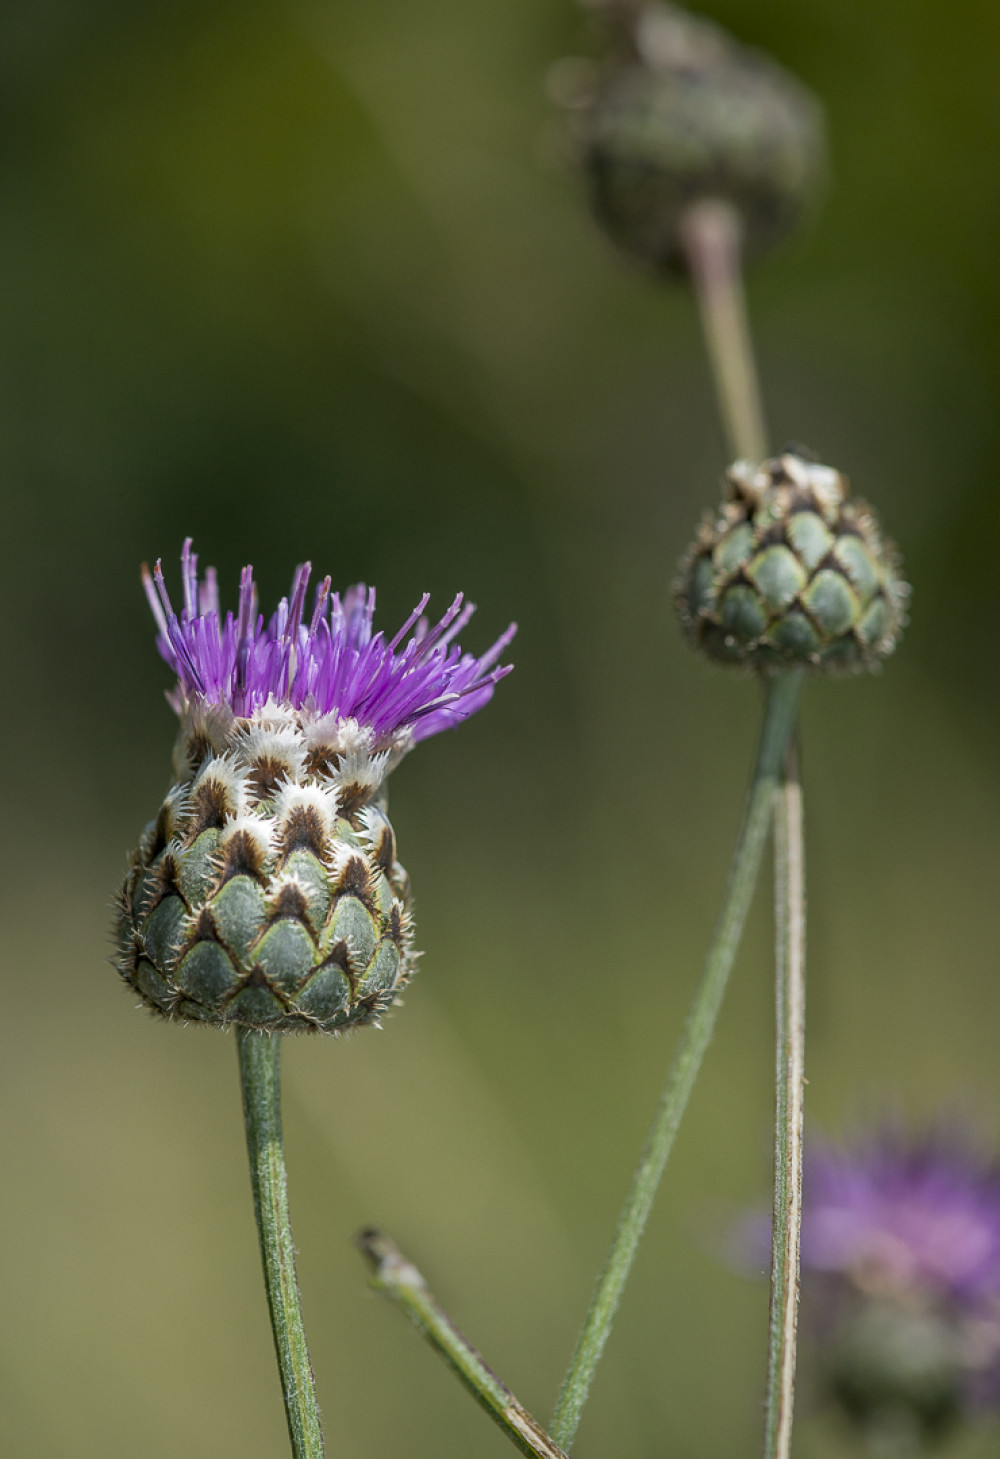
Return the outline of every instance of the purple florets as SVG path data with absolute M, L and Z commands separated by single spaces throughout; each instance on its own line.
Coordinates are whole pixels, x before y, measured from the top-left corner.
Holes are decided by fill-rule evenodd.
M 943 1434 L 962 1417 L 1000 1405 L 1000 1165 L 978 1153 L 960 1126 L 943 1124 L 917 1138 L 890 1127 L 851 1148 L 819 1147 L 807 1161 L 803 1222 L 804 1293 L 818 1339 L 829 1390 L 842 1409 L 875 1442 L 880 1434 L 905 1432 L 921 1444 Z
M 942 1128 L 914 1140 L 888 1130 L 849 1150 L 827 1146 L 814 1150 L 807 1163 L 803 1232 L 803 1266 L 840 1276 L 865 1290 L 888 1294 L 923 1295 L 930 1299 L 967 1307 L 996 1304 L 1000 1296 L 1000 1166 L 977 1155 L 959 1134 Z
M 422 615 L 430 597 L 426 594 L 391 641 L 373 630 L 375 590 L 358 584 L 341 595 L 332 591 L 329 576 L 317 586 L 308 618 L 306 606 L 311 564 L 296 568 L 290 593 L 267 623 L 258 611 L 256 586 L 249 565 L 241 574 L 237 613 L 221 613 L 215 569 L 209 568 L 200 582 L 190 538 L 182 550 L 183 603 L 179 614 L 173 609 L 159 561 L 152 574 L 143 569 L 146 594 L 159 629 L 157 649 L 179 677 L 178 709 L 191 700 L 228 707 L 238 718 L 250 717 L 270 702 L 312 715 L 352 719 L 372 731 L 377 743 L 387 742 L 404 730 L 414 742 L 456 725 L 489 702 L 496 684 L 512 666 L 493 667 L 517 631 L 513 623 L 482 657 L 463 654 L 454 640 L 476 610 L 459 595 L 433 628 Z

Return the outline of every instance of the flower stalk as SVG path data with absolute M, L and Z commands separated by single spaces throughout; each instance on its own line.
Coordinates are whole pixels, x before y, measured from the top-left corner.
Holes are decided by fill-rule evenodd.
M 774 800 L 786 754 L 793 735 L 804 671 L 796 669 L 779 672 L 765 680 L 765 715 L 742 828 L 733 857 L 724 903 L 707 958 L 639 1164 L 620 1216 L 617 1231 L 560 1394 L 550 1428 L 553 1439 L 565 1449 L 571 1444 L 662 1177 L 674 1140 L 712 1034 L 753 895 L 772 818 Z
M 254 1202 L 269 1309 L 294 1459 L 322 1459 L 324 1448 L 313 1375 L 302 1319 L 288 1206 L 280 1107 L 280 1069 L 281 1037 L 239 1027 L 236 1031 L 244 1115 Z
M 359 1248 L 374 1269 L 373 1285 L 395 1301 L 429 1342 L 443 1357 L 480 1404 L 519 1449 L 531 1459 L 566 1459 L 564 1452 L 531 1416 L 491 1369 L 435 1299 L 421 1274 L 385 1233 L 370 1228 L 359 1233 L 356 1239 Z
M 788 742 L 781 788 L 775 799 L 774 830 L 776 920 L 776 1077 L 771 1280 L 763 1459 L 789 1459 L 794 1408 L 801 1246 L 805 1023 L 805 875 L 802 795 L 794 741 Z M 710 198 L 690 206 L 681 222 L 681 238 L 694 287 L 721 412 L 731 446 L 737 456 L 757 463 L 766 455 L 766 428 L 742 281 L 740 216 L 732 204 Z
M 775 796 L 794 734 L 804 670 L 792 667 L 765 676 L 765 716 L 743 824 L 734 855 L 723 908 L 695 996 L 598 1286 L 557 1402 L 550 1431 L 558 1443 L 570 1447 L 682 1117 L 714 1028 L 754 891 L 773 814 Z M 731 448 L 738 457 L 757 462 L 766 454 L 766 430 L 745 303 L 741 265 L 742 225 L 736 207 L 723 200 L 705 199 L 689 206 L 680 223 L 680 239 L 696 296 L 720 408 Z
M 805 958 L 806 942 L 805 871 L 802 797 L 795 746 L 787 750 L 783 781 L 776 799 L 774 823 L 776 939 L 776 1107 L 768 1366 L 765 1405 L 764 1459 L 787 1459 L 790 1453 L 794 1398 L 801 1248 L 805 1026 Z
M 734 205 L 720 199 L 706 199 L 690 205 L 680 223 L 680 236 L 700 313 L 701 324 L 727 438 L 734 456 L 756 462 L 765 458 L 767 434 L 746 309 L 741 270 L 742 223 Z

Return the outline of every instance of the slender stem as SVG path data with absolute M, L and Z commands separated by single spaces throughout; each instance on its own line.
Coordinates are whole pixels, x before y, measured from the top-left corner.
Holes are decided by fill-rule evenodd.
M 787 747 L 793 734 L 803 671 L 790 669 L 767 679 L 765 716 L 744 819 L 732 862 L 724 903 L 707 958 L 641 1158 L 623 1208 L 610 1252 L 559 1397 L 550 1430 L 555 1441 L 567 1449 L 572 1441 L 662 1175 L 699 1068 L 711 1037 L 756 883 L 771 820 L 773 801 Z
M 767 436 L 747 316 L 741 269 L 741 222 L 737 210 L 725 201 L 710 199 L 690 205 L 682 220 L 680 233 L 697 299 L 723 420 L 732 452 L 738 457 L 760 462 L 765 456 Z
M 255 1210 L 274 1340 L 279 1365 L 293 1459 L 322 1459 L 324 1448 L 312 1370 L 303 1327 L 288 1206 L 280 1110 L 280 1067 L 281 1037 L 238 1028 L 236 1032 L 246 1132 Z
M 801 1241 L 803 1110 L 804 1103 L 806 903 L 802 796 L 794 744 L 790 745 L 786 757 L 784 778 L 775 802 L 776 1018 L 777 1034 L 772 1255 L 768 1363 L 765 1408 L 764 1459 L 789 1459 L 793 1416 Z
M 444 1311 L 429 1290 L 421 1273 L 408 1261 L 386 1234 L 370 1228 L 357 1234 L 357 1244 L 372 1266 L 375 1274 L 373 1284 L 397 1302 L 429 1342 L 445 1359 L 480 1404 L 521 1451 L 534 1459 L 566 1459 L 565 1455 L 486 1364 L 478 1352 Z

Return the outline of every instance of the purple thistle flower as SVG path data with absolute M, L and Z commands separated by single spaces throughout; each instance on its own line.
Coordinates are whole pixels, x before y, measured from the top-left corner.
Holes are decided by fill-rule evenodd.
M 337 595 L 326 577 L 307 603 L 310 565 L 296 568 L 290 593 L 267 622 L 259 611 L 252 569 L 242 570 L 237 607 L 223 616 L 214 569 L 200 579 L 189 539 L 182 552 L 182 597 L 175 610 L 159 564 L 142 572 L 162 655 L 178 677 L 170 699 L 181 721 L 174 749 L 174 781 L 130 859 L 119 902 L 117 931 L 120 973 L 153 1011 L 170 1018 L 274 1032 L 319 1030 L 330 1034 L 378 1022 L 416 970 L 410 885 L 388 816 L 386 777 L 414 742 L 458 724 L 485 704 L 509 669 L 497 663 L 515 631 L 512 626 L 480 657 L 463 653 L 455 641 L 474 611 L 459 595 L 434 627 L 423 617 L 427 595 L 391 639 L 374 631 L 375 592 L 359 585 Z
M 1000 1163 L 982 1155 L 956 1120 L 912 1136 L 893 1122 L 845 1147 L 821 1142 L 807 1151 L 802 1226 L 803 1316 L 812 1333 L 822 1382 L 841 1409 L 876 1445 L 890 1432 L 927 1439 L 947 1431 L 959 1418 L 1000 1406 Z M 742 1266 L 766 1264 L 771 1222 L 760 1212 L 745 1218 L 734 1233 L 733 1251 Z
M 803 1223 L 804 1283 L 830 1389 L 844 1411 L 873 1438 L 886 1431 L 907 1432 L 922 1442 L 947 1431 L 962 1417 L 1000 1406 L 1000 1164 L 981 1155 L 958 1123 L 942 1123 L 916 1137 L 891 1124 L 850 1148 L 818 1147 L 807 1160 Z
M 375 590 L 358 583 L 343 594 L 332 593 L 329 576 L 317 585 L 310 612 L 306 612 L 311 563 L 297 567 L 290 592 L 267 623 L 258 609 L 256 585 L 249 565 L 241 574 L 237 611 L 222 614 L 215 570 L 209 567 L 200 581 L 190 538 L 181 551 L 183 601 L 178 614 L 168 594 L 160 561 L 151 573 L 143 567 L 144 588 L 158 628 L 157 647 L 179 680 L 171 702 L 180 714 L 191 703 L 230 711 L 241 720 L 269 707 L 302 712 L 311 719 L 331 716 L 371 731 L 375 747 L 412 743 L 457 725 L 486 704 L 511 666 L 494 667 L 516 632 L 513 623 L 481 657 L 463 653 L 455 640 L 476 609 L 459 594 L 435 627 L 423 615 L 430 597 L 426 593 L 391 641 L 373 630 Z

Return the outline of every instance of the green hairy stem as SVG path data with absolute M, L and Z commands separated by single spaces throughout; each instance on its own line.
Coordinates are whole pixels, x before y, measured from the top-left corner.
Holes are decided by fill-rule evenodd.
M 766 430 L 742 284 L 741 263 L 742 224 L 735 206 L 722 200 L 706 199 L 689 207 L 681 224 L 681 236 L 694 288 L 719 405 L 730 446 L 737 457 L 760 462 L 766 454 Z
M 280 1110 L 280 1067 L 281 1037 L 238 1027 L 236 1034 L 252 1188 L 270 1315 L 294 1459 L 322 1459 L 324 1448 L 312 1370 L 303 1327 L 288 1206 Z
M 801 1237 L 805 1027 L 805 869 L 802 799 L 795 750 L 791 747 L 786 758 L 785 775 L 775 803 L 776 1016 L 777 1032 L 772 1255 L 768 1363 L 765 1410 L 764 1459 L 787 1459 L 790 1453 L 794 1398 Z
M 703 1058 L 711 1038 L 754 891 L 771 822 L 774 800 L 786 752 L 794 730 L 804 671 L 790 669 L 767 679 L 765 716 L 743 824 L 735 850 L 723 907 L 705 964 L 645 1146 L 619 1220 L 617 1231 L 565 1380 L 550 1427 L 552 1438 L 565 1449 L 572 1442 L 591 1383 L 610 1331 L 661 1178 Z
M 499 1379 L 444 1311 L 429 1290 L 421 1273 L 407 1260 L 388 1236 L 376 1230 L 365 1230 L 358 1234 L 357 1244 L 372 1266 L 374 1273 L 373 1285 L 396 1301 L 427 1340 L 444 1358 L 480 1404 L 521 1451 L 534 1459 L 566 1459 L 565 1455 Z
M 805 1033 L 805 883 L 802 805 L 795 751 L 789 743 L 783 783 L 775 807 L 776 985 L 777 1030 L 772 1259 L 767 1373 L 763 1459 L 789 1459 L 794 1405 L 802 1211 L 802 1155 Z M 767 434 L 744 295 L 741 264 L 742 224 L 733 205 L 710 199 L 691 205 L 682 224 L 682 239 L 696 297 L 720 409 L 731 449 L 739 457 L 759 462 L 766 453 Z

